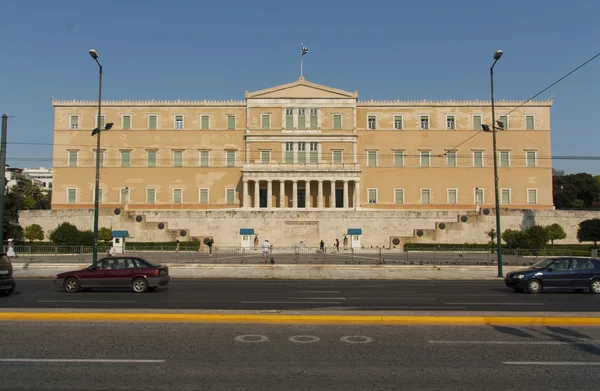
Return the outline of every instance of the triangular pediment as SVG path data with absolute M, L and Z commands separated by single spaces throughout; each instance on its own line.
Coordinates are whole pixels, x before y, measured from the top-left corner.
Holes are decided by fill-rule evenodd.
M 358 91 L 352 92 L 345 91 L 317 84 L 306 81 L 305 79 L 301 77 L 295 82 L 266 89 L 254 92 L 246 92 L 246 99 L 282 99 L 293 99 L 297 98 L 306 99 L 321 99 L 325 98 L 334 99 L 357 99 L 358 95 Z

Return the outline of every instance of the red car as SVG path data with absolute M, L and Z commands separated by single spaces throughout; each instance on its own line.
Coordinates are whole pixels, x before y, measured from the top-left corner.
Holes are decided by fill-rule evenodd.
M 167 286 L 171 278 L 168 272 L 168 267 L 164 266 L 157 266 L 146 260 L 138 257 L 124 256 L 114 256 L 100 259 L 96 264 L 81 270 L 67 272 L 58 274 L 54 282 L 55 286 L 63 289 L 68 293 L 77 293 L 80 289 L 99 288 L 117 288 L 130 287 L 135 293 L 142 293 L 155 290 L 158 286 Z

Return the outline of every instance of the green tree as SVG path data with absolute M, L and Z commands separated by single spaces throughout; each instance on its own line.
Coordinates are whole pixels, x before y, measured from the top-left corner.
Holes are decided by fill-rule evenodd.
M 32 242 L 34 241 L 32 240 L 40 240 L 40 241 L 44 239 L 44 232 L 41 226 L 37 224 L 32 224 L 24 229 L 24 237 Z
M 503 232 L 501 236 L 502 240 L 504 240 L 508 247 L 513 249 L 518 248 L 527 248 L 529 243 L 527 235 L 524 232 L 516 230 L 508 229 Z
M 551 242 L 552 245 L 554 245 L 554 240 L 560 240 L 565 239 L 567 235 L 566 234 L 563 228 L 559 224 L 555 223 L 553 224 L 545 227 L 547 232 L 548 232 L 548 237 Z
M 22 190 L 17 186 L 12 186 L 5 191 L 4 207 L 5 211 L 3 224 L 4 238 L 23 238 L 23 232 L 22 228 L 19 224 L 19 210 L 24 209 L 24 199 Z
M 75 245 L 79 244 L 79 230 L 73 225 L 68 222 L 62 222 L 50 235 L 50 240 L 55 243 L 61 245 Z
M 106 243 L 108 243 L 112 238 L 112 231 L 110 228 L 102 227 L 101 229 L 100 227 L 98 234 L 98 238 Z
M 79 231 L 79 244 L 86 246 L 93 246 L 94 237 L 93 233 L 94 232 L 90 230 L 86 230 L 84 231 Z
M 597 242 L 600 241 L 600 219 L 591 219 L 585 220 L 579 223 L 579 228 L 577 232 L 577 239 L 581 242 L 585 242 L 590 241 L 594 243 L 594 247 L 597 248 Z
M 545 247 L 549 239 L 548 232 L 545 227 L 538 225 L 533 225 L 524 232 L 526 236 L 527 240 L 528 246 L 533 249 L 540 249 Z
M 589 208 L 593 207 L 595 202 L 600 199 L 600 183 L 591 174 L 583 173 L 564 175 L 558 175 L 561 174 L 553 170 L 553 194 L 554 204 L 557 209 L 582 208 Z

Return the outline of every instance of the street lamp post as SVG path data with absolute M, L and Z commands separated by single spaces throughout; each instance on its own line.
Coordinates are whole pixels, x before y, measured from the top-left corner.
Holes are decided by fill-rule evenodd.
M 497 50 L 494 54 L 494 62 L 490 69 L 491 91 L 492 124 L 493 142 L 494 166 L 495 197 L 496 217 L 497 247 L 498 271 L 498 277 L 503 277 L 503 273 L 502 269 L 503 263 L 502 255 L 501 232 L 500 216 L 499 195 L 498 163 L 496 135 L 497 132 L 495 114 L 494 85 L 494 78 L 493 73 L 494 67 L 503 54 L 503 50 Z
M 95 60 L 99 67 L 99 82 L 98 105 L 97 128 L 92 132 L 92 136 L 97 133 L 96 163 L 95 181 L 94 214 L 93 243 L 93 264 L 96 264 L 98 256 L 98 243 L 99 197 L 100 162 L 100 156 L 101 118 L 101 108 L 102 86 L 102 65 L 99 63 L 97 51 L 92 48 L 89 52 L 90 56 Z

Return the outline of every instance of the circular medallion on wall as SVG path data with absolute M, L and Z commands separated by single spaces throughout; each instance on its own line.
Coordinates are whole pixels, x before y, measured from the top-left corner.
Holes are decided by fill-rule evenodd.
M 489 215 L 490 213 L 490 209 L 486 208 L 483 210 L 483 214 L 485 215 Z
M 445 223 L 441 223 L 438 225 L 439 229 L 444 230 L 446 227 Z
M 158 228 L 162 230 L 163 229 L 165 228 L 165 224 L 163 223 L 159 223 L 158 226 Z
M 115 208 L 113 212 L 114 212 L 115 215 L 120 215 L 121 211 L 120 208 Z
M 461 216 L 460 220 L 464 223 L 466 223 L 468 221 L 468 217 L 466 216 Z
M 395 245 L 399 245 L 400 241 L 398 238 L 393 238 L 392 242 L 394 246 Z
M 422 237 L 424 233 L 423 232 L 422 230 L 418 230 L 417 232 L 417 236 Z
M 141 215 L 137 215 L 139 216 L 136 216 L 136 220 L 137 222 L 141 222 L 143 221 L 143 217 Z
M 180 232 L 180 236 L 185 237 L 187 234 L 188 233 L 184 230 L 181 230 Z

